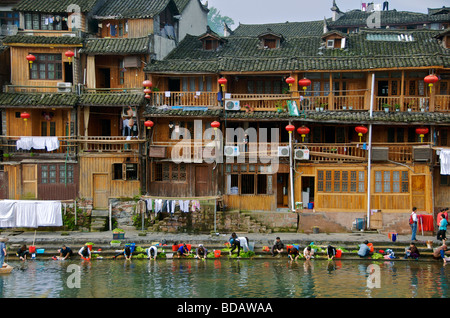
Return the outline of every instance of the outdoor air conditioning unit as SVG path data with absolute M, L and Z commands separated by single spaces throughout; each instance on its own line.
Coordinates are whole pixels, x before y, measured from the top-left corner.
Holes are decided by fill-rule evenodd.
M 240 110 L 240 101 L 238 100 L 227 100 L 225 103 L 225 109 L 228 110 L 235 111 Z
M 418 147 L 413 147 L 413 159 L 414 161 L 427 162 L 431 162 L 432 158 L 432 148 L 428 146 L 416 146 Z
M 227 156 L 239 156 L 240 152 L 239 151 L 239 146 L 225 146 L 224 149 L 224 155 Z
M 57 85 L 57 89 L 58 93 L 65 92 L 72 92 L 72 83 L 68 82 L 58 82 Z
M 388 147 L 373 147 L 372 150 L 372 156 L 371 160 L 374 161 L 388 161 L 389 157 L 389 151 Z
M 309 160 L 309 149 L 296 149 L 294 152 L 294 158 L 297 160 Z
M 289 156 L 290 151 L 289 146 L 279 146 L 278 149 L 278 156 L 281 157 L 285 157 Z
M 124 68 L 139 68 L 141 65 L 141 60 L 139 56 L 125 56 L 123 60 L 124 66 Z

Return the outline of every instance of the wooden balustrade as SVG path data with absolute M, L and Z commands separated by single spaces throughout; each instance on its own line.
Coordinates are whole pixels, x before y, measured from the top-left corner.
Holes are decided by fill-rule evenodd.
M 50 152 L 45 149 L 33 149 L 28 150 L 24 149 L 17 149 L 17 142 L 22 136 L 4 136 L 0 136 L 0 145 L 3 149 L 4 153 L 9 153 L 9 154 L 26 156 L 28 155 L 32 156 L 34 154 L 66 154 L 67 152 L 70 154 L 75 154 L 76 146 L 74 137 L 64 136 L 57 136 L 59 143 L 59 148 Z M 23 136 L 24 137 L 33 137 L 31 136 Z M 35 137 L 41 137 L 40 135 Z
M 286 101 L 292 99 L 291 95 L 287 94 L 231 94 L 231 100 L 240 100 L 240 106 L 242 111 L 247 109 L 257 111 L 276 111 L 278 107 L 283 107 L 286 105 Z
M 365 110 L 365 96 L 363 95 L 350 95 L 346 96 L 335 96 L 333 97 L 334 105 L 334 110 Z
M 75 141 L 81 145 L 81 150 L 88 152 L 133 152 L 137 153 L 139 150 L 139 143 L 145 142 L 145 140 L 141 140 L 137 138 L 133 137 L 127 140 L 127 137 L 119 136 L 91 136 L 87 137 L 81 137 Z
M 362 161 L 366 160 L 368 151 L 362 147 L 362 144 L 355 144 L 351 143 L 343 144 L 321 144 L 310 143 L 306 144 L 298 144 L 293 147 L 298 147 L 303 146 L 309 149 L 310 160 L 315 161 L 337 161 L 341 162 Z
M 167 92 L 153 92 L 151 95 L 151 99 L 150 104 L 157 107 L 166 105 L 167 106 L 180 106 L 184 107 L 193 106 L 201 106 L 216 107 L 220 105 L 217 99 L 218 95 L 216 92 L 183 92 L 169 91 Z
M 450 110 L 450 95 L 437 95 L 435 96 L 434 107 L 434 111 L 439 112 L 449 112 Z

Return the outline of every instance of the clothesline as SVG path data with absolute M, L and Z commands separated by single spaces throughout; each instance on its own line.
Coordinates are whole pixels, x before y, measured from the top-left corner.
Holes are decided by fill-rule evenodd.
M 223 197 L 219 196 L 205 196 L 197 197 L 174 197 L 154 196 L 149 196 L 145 195 L 147 196 L 141 196 L 142 199 L 154 199 L 173 200 L 195 200 L 204 201 L 215 200 L 219 200 Z

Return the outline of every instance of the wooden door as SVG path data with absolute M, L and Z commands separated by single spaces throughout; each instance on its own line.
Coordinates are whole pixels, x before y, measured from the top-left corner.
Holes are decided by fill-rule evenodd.
M 416 207 L 420 211 L 425 211 L 426 207 L 425 193 L 427 192 L 425 191 L 426 185 L 426 180 L 425 175 L 413 175 L 411 179 L 411 189 L 412 207 Z
M 24 164 L 22 167 L 22 197 L 29 199 L 36 199 L 37 197 L 37 165 L 33 164 Z
M 8 183 L 9 183 L 8 176 L 8 172 L 4 171 L 0 171 L 0 199 L 8 199 L 9 194 Z
M 210 184 L 209 180 L 211 179 L 210 176 L 210 169 L 206 166 L 196 166 L 195 169 L 195 195 L 198 196 L 208 196 L 210 193 Z
M 93 204 L 94 208 L 101 209 L 106 209 L 108 206 L 109 189 L 108 174 L 93 174 Z

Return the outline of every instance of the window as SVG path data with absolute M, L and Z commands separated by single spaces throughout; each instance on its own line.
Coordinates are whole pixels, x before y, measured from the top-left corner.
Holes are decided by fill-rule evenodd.
M 122 85 L 124 84 L 125 70 L 124 64 L 124 60 L 122 58 L 119 62 L 119 84 Z
M 341 193 L 358 192 L 360 193 L 365 192 L 365 171 L 350 171 L 328 170 L 319 170 L 317 176 L 317 191 L 320 192 Z
M 61 15 L 57 15 L 36 13 L 25 13 L 24 16 L 25 29 L 42 30 L 68 30 L 68 14 Z
M 264 47 L 269 48 L 276 48 L 277 46 L 277 40 L 275 39 L 264 39 Z
M 227 194 L 272 194 L 272 177 L 271 165 L 240 164 L 226 164 L 227 184 Z
M 18 12 L 6 11 L 2 11 L 4 12 L 0 12 L 0 25 L 7 25 L 9 26 L 14 25 L 18 27 L 20 26 L 20 19 L 19 14 Z
M 59 165 L 40 165 L 40 184 L 74 184 L 74 166 L 71 164 L 61 164 Z
M 31 53 L 36 57 L 36 61 L 32 65 L 30 72 L 30 79 L 37 80 L 37 79 L 48 80 L 62 80 L 62 58 L 61 54 L 37 54 Z
M 154 165 L 153 176 L 153 181 L 174 182 L 187 182 L 187 173 L 186 164 L 182 163 L 178 164 L 172 163 L 157 163 Z
M 409 176 L 407 171 L 375 171 L 375 193 L 409 193 Z
M 450 186 L 450 176 L 448 175 L 440 175 L 440 185 L 443 186 Z
M 112 178 L 114 180 L 139 180 L 138 173 L 138 164 L 134 163 L 117 163 L 112 165 L 113 172 Z
M 56 122 L 50 121 L 42 121 L 41 124 L 41 136 L 56 136 Z

